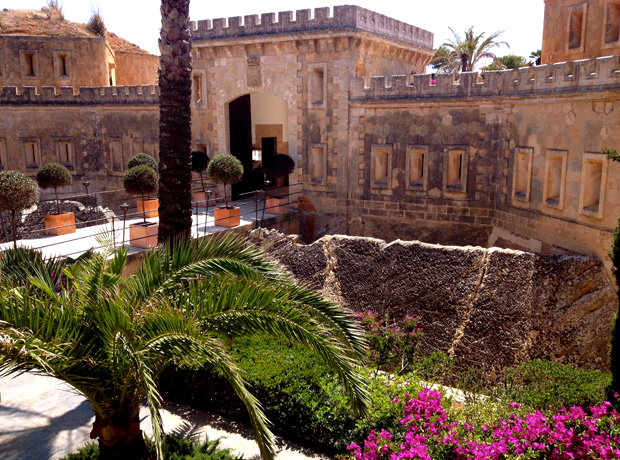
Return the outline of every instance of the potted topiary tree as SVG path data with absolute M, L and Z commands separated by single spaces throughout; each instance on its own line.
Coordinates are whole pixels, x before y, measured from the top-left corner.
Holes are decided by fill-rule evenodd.
M 158 217 L 158 212 L 159 202 L 157 198 L 151 198 L 147 195 L 154 192 L 147 192 L 145 200 L 142 194 L 142 200 L 137 200 L 137 205 L 138 213 L 143 213 L 144 216 L 149 218 Z M 145 153 L 137 153 L 130 158 L 128 162 L 128 170 L 141 165 L 147 166 L 153 169 L 157 174 L 158 168 L 158 162 L 152 157 Z
M 37 173 L 36 178 L 40 188 L 44 189 L 53 188 L 55 193 L 56 209 L 56 214 L 51 214 L 45 215 L 45 223 L 46 233 L 52 235 L 62 235 L 76 232 L 75 219 L 75 215 L 71 212 L 61 213 L 60 209 L 57 189 L 60 187 L 71 185 L 73 181 L 72 175 L 66 167 L 60 164 L 54 163 L 49 163 L 42 166 Z
M 207 169 L 209 162 L 209 158 L 205 152 L 199 151 L 193 151 L 191 155 L 192 155 L 192 166 L 191 168 L 193 172 L 198 172 L 200 176 L 201 184 L 201 190 L 193 192 L 193 199 L 195 203 L 196 207 L 206 207 L 206 200 L 205 187 L 203 177 L 203 172 Z
M 207 173 L 211 180 L 217 184 L 221 182 L 224 186 L 225 205 L 215 208 L 214 213 L 215 224 L 220 226 L 233 227 L 240 224 L 240 207 L 228 206 L 226 186 L 239 182 L 243 174 L 243 167 L 241 163 L 235 156 L 228 154 L 218 154 L 210 162 L 208 166 Z
M 285 177 L 292 173 L 295 167 L 295 162 L 289 155 L 281 154 L 274 154 L 266 160 L 263 165 L 263 169 L 266 175 L 274 178 L 276 183 L 270 194 L 265 203 L 266 212 L 272 214 L 284 214 L 288 213 L 288 204 L 289 202 L 288 189 L 285 185 Z
M 16 212 L 30 207 L 37 203 L 39 199 L 39 192 L 36 182 L 20 172 L 11 170 L 9 171 L 0 171 L 0 210 L 11 212 L 11 233 L 13 237 L 14 247 L 16 248 L 17 233 L 16 228 Z
M 123 181 L 124 188 L 129 194 L 136 195 L 141 195 L 143 203 L 146 195 L 157 192 L 158 180 L 158 176 L 153 168 L 144 164 L 140 164 L 129 169 L 125 174 Z M 138 208 L 138 212 L 141 212 L 143 216 L 143 222 L 135 223 L 130 225 L 130 240 L 131 244 L 138 247 L 147 248 L 153 247 L 157 245 L 158 223 L 154 222 L 147 222 L 146 218 L 148 213 Z

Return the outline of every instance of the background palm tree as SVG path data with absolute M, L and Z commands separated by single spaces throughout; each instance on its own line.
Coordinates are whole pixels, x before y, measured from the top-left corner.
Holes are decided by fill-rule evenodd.
M 496 59 L 495 54 L 491 52 L 492 49 L 501 45 L 509 46 L 505 41 L 495 41 L 504 31 L 498 31 L 485 38 L 483 33 L 475 35 L 473 26 L 466 31 L 463 38 L 455 31 L 451 27 L 450 30 L 454 36 L 454 39 L 442 44 L 431 63 L 438 65 L 438 70 L 447 71 L 453 71 L 460 68 L 461 72 L 466 72 L 473 71 L 477 64 L 483 59 Z
M 192 64 L 190 38 L 189 9 L 189 0 L 161 0 L 162 24 L 159 43 L 160 55 L 159 85 L 160 89 L 160 157 L 159 214 L 160 218 L 159 229 L 159 241 L 163 242 L 176 235 L 184 234 L 188 235 L 191 229 L 192 202 L 191 189 L 191 82 Z
M 368 398 L 363 380 L 357 372 L 357 359 L 364 351 L 363 333 L 352 316 L 317 293 L 300 286 L 241 240 L 229 236 L 200 243 L 177 239 L 147 254 L 139 270 L 129 278 L 121 277 L 126 264 L 126 250 L 110 254 L 91 255 L 62 270 L 65 282 L 59 283 L 57 270 L 41 269 L 40 257 L 25 258 L 32 264 L 19 262 L 21 269 L 2 272 L 0 286 L 0 375 L 30 371 L 55 377 L 70 384 L 91 402 L 95 416 L 91 437 L 99 440 L 100 458 L 149 459 L 149 454 L 140 427 L 139 410 L 141 402 L 146 399 L 150 411 L 158 458 L 162 458 L 163 433 L 157 377 L 170 364 L 198 365 L 206 362 L 220 371 L 246 406 L 263 459 L 274 458 L 274 441 L 259 403 L 246 388 L 241 371 L 232 360 L 224 344 L 226 337 L 257 332 L 278 335 L 299 341 L 318 354 L 341 377 L 355 408 L 364 410 Z M 20 259 L 11 256 L 5 268 Z

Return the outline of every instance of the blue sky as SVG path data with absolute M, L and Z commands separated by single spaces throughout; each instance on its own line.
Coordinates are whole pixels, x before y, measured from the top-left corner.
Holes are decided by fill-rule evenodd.
M 461 32 L 474 25 L 474 32 L 490 32 L 505 30 L 502 39 L 510 44 L 510 49 L 503 47 L 496 50 L 498 56 L 513 53 L 527 57 L 530 52 L 541 47 L 544 6 L 544 0 L 522 0 L 515 2 L 500 0 L 470 0 L 466 1 L 448 0 L 409 0 L 405 2 L 383 2 L 361 0 L 353 1 L 300 1 L 264 0 L 260 2 L 234 1 L 192 0 L 190 4 L 191 20 L 209 19 L 303 9 L 348 4 L 354 4 L 431 31 L 435 34 L 435 47 L 452 37 L 449 27 Z M 157 42 L 160 25 L 159 0 L 102 0 L 98 1 L 80 0 L 60 0 L 67 19 L 76 22 L 88 22 L 93 4 L 98 7 L 109 30 L 125 38 L 152 53 L 159 54 Z M 0 7 L 12 9 L 38 9 L 46 4 L 46 0 L 0 0 Z

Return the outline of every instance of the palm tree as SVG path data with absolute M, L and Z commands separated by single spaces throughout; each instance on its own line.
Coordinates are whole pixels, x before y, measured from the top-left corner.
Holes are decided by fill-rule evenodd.
M 362 332 L 351 315 L 317 293 L 297 284 L 255 250 L 236 237 L 222 237 L 199 243 L 184 239 L 175 239 L 146 255 L 139 270 L 128 278 L 121 277 L 127 261 L 127 250 L 93 255 L 63 269 L 63 284 L 40 264 L 3 273 L 0 285 L 0 375 L 30 371 L 55 377 L 70 384 L 91 403 L 96 416 L 90 437 L 98 439 L 102 459 L 148 459 L 149 455 L 140 427 L 139 406 L 146 399 L 150 411 L 158 458 L 162 458 L 162 423 L 157 378 L 166 365 L 210 363 L 224 375 L 248 410 L 262 458 L 273 459 L 274 441 L 260 404 L 248 390 L 238 368 L 224 346 L 225 337 L 255 332 L 285 336 L 299 341 L 321 356 L 341 378 L 356 409 L 364 411 L 368 398 L 364 383 L 357 371 L 357 358 L 362 355 L 365 345 Z
M 490 50 L 501 45 L 509 46 L 505 41 L 495 41 L 504 31 L 498 31 L 492 34 L 488 37 L 484 38 L 485 32 L 475 36 L 472 25 L 465 33 L 463 40 L 460 35 L 450 27 L 450 30 L 454 36 L 454 40 L 451 40 L 441 45 L 436 55 L 436 59 L 441 59 L 444 63 L 440 66 L 442 70 L 453 71 L 460 67 L 461 72 L 473 71 L 481 59 L 490 59 L 495 60 L 496 56 Z M 441 50 L 442 54 L 438 56 Z
M 160 53 L 159 85 L 160 89 L 160 158 L 159 213 L 160 217 L 158 239 L 163 242 L 176 235 L 189 235 L 191 227 L 192 204 L 191 185 L 191 112 L 190 108 L 192 63 L 190 37 L 189 10 L 189 0 L 161 0 L 162 24 L 159 43 Z

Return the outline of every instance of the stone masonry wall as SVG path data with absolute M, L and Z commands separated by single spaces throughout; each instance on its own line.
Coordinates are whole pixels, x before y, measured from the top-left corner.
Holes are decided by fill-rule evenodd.
M 395 241 L 389 244 L 379 239 L 338 236 L 327 236 L 309 245 L 297 245 L 291 237 L 263 229 L 250 232 L 250 239 L 289 270 L 298 280 L 309 283 L 333 299 L 354 311 L 372 310 L 398 320 L 407 315 L 419 315 L 424 332 L 423 352 L 443 351 L 456 358 L 460 368 L 475 367 L 487 372 L 500 372 L 507 366 L 537 358 L 573 364 L 586 369 L 608 369 L 611 324 L 617 305 L 617 299 L 600 261 L 587 257 L 554 255 L 544 256 L 526 252 L 494 248 L 441 246 L 415 242 Z

